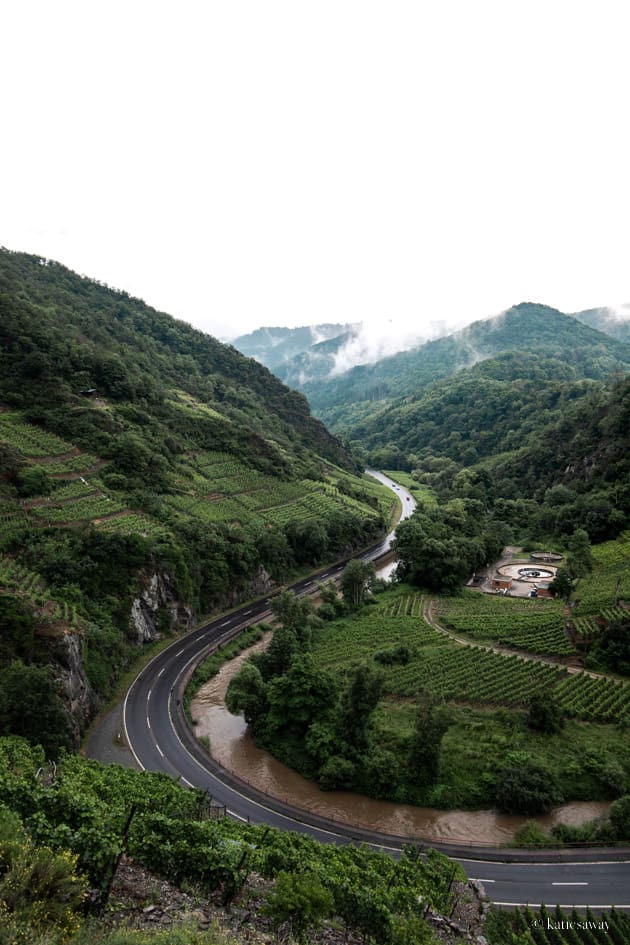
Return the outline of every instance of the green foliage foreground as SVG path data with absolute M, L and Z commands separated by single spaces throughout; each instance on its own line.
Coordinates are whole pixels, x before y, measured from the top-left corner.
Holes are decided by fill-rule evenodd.
M 279 881 L 268 903 L 268 912 L 277 923 L 290 919 L 294 932 L 303 939 L 308 927 L 333 916 L 375 943 L 418 943 L 431 940 L 422 912 L 429 905 L 446 914 L 451 910 L 451 881 L 463 877 L 460 868 L 434 850 L 421 857 L 417 848 L 406 848 L 398 861 L 364 847 L 324 845 L 301 835 L 209 817 L 208 799 L 202 792 L 185 790 L 167 776 L 102 765 L 71 755 L 64 756 L 53 773 L 44 763 L 43 754 L 20 738 L 0 738 L 0 825 L 0 854 L 3 872 L 25 861 L 23 853 L 15 854 L 15 836 L 32 858 L 41 856 L 57 878 L 48 884 L 55 903 L 66 903 L 59 919 L 53 913 L 54 904 L 41 908 L 59 934 L 49 942 L 66 941 L 78 923 L 76 903 L 84 898 L 88 885 L 106 893 L 114 862 L 121 849 L 124 825 L 133 813 L 125 849 L 140 864 L 175 883 L 197 887 L 202 893 L 219 892 L 225 904 L 237 895 L 250 871 Z M 11 899 L 0 884 L 1 909 L 18 928 L 23 920 L 21 901 Z

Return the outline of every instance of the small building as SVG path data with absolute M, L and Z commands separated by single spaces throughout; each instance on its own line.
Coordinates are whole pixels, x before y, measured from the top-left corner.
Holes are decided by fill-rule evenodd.
M 513 583 L 513 579 L 512 577 L 496 574 L 492 580 L 491 587 L 493 591 L 506 594 L 512 587 Z
M 536 584 L 537 597 L 552 598 L 554 596 L 550 588 L 551 582 L 541 582 Z
M 86 388 L 79 392 L 81 396 L 88 398 L 92 398 L 96 397 L 97 392 L 97 388 Z

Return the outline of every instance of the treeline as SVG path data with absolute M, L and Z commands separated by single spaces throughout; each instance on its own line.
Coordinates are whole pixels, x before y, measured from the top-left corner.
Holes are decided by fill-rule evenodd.
M 316 612 L 311 601 L 286 592 L 271 604 L 278 626 L 266 651 L 253 655 L 230 682 L 225 702 L 232 713 L 243 714 L 256 741 L 285 763 L 315 781 L 325 790 L 347 789 L 378 797 L 391 797 L 395 792 L 413 794 L 417 786 L 432 784 L 437 778 L 441 740 L 449 724 L 445 711 L 428 696 L 418 704 L 415 729 L 400 757 L 394 758 L 374 738 L 373 715 L 384 693 L 385 675 L 380 667 L 409 662 L 409 648 L 403 645 L 376 651 L 373 661 L 358 663 L 341 677 L 319 667 L 310 652 L 312 640 L 325 621 L 358 611 L 376 600 L 373 595 L 384 588 L 375 578 L 373 565 L 357 560 L 348 564 L 341 578 L 342 599 L 332 583 L 320 589 L 321 603 Z M 399 783 L 393 780 L 393 770 L 398 771 Z

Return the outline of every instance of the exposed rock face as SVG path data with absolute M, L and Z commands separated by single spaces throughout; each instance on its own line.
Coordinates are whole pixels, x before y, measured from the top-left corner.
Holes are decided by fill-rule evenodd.
M 236 606 L 245 601 L 259 596 L 268 594 L 275 587 L 275 583 L 270 576 L 264 567 L 260 565 L 256 574 L 247 584 L 244 588 L 231 590 L 225 606 L 230 607 Z
M 64 698 L 68 711 L 74 739 L 78 746 L 81 733 L 94 715 L 99 705 L 99 699 L 90 684 L 85 671 L 82 654 L 82 638 L 80 633 L 69 633 L 60 638 L 58 645 L 60 649 L 59 657 L 54 667 L 56 676 L 64 692 Z
M 133 601 L 131 609 L 131 637 L 138 646 L 156 639 L 160 636 L 159 626 L 161 615 L 165 614 L 170 627 L 190 628 L 196 622 L 192 608 L 181 601 L 175 593 L 170 575 L 164 571 L 157 571 L 145 577 L 143 590 Z

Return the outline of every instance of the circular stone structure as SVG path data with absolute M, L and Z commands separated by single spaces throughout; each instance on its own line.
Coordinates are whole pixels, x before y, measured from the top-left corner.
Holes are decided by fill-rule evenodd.
M 564 556 L 558 553 L 549 551 L 542 551 L 538 552 L 533 552 L 529 555 L 532 562 L 543 562 L 549 564 L 556 564 L 563 560 Z
M 535 583 L 539 581 L 550 581 L 554 579 L 556 570 L 555 568 L 546 568 L 529 565 L 517 564 L 507 564 L 497 569 L 497 573 L 505 577 L 520 581 L 531 583 Z

